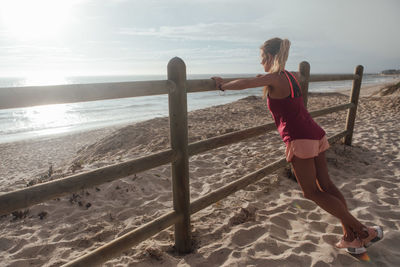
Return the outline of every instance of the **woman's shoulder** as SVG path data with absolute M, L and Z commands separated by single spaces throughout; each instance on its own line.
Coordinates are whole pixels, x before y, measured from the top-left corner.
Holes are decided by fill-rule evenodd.
M 279 73 L 267 73 L 265 74 L 259 74 L 255 77 L 260 78 L 274 78 L 279 77 Z
M 247 87 L 251 87 L 268 86 L 272 89 L 274 87 L 279 87 L 286 82 L 287 79 L 285 74 L 282 72 L 276 72 L 274 73 L 259 74 L 254 78 L 250 78 L 246 79 L 246 83 Z
M 268 74 L 263 74 L 257 75 L 257 79 L 260 80 L 265 81 L 266 84 L 264 85 L 270 85 L 274 83 L 279 79 L 281 78 L 279 73 L 266 73 Z

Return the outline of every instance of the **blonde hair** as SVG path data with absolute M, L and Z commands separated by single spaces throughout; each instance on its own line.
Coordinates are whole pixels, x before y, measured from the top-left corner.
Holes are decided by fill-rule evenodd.
M 284 70 L 285 68 L 286 61 L 287 61 L 291 42 L 287 39 L 273 38 L 263 43 L 264 44 L 259 48 L 263 50 L 265 55 L 269 54 L 274 57 L 273 58 L 273 64 L 271 68 L 270 73 L 280 72 Z
M 272 73 L 279 73 L 285 69 L 285 65 L 288 58 L 290 46 L 291 44 L 289 40 L 287 39 L 276 38 L 272 38 L 267 41 L 259 48 L 263 50 L 263 51 L 266 56 L 269 54 L 273 57 L 273 63 L 269 72 Z M 267 87 L 265 87 L 264 90 L 264 97 L 262 98 L 265 98 L 267 91 Z

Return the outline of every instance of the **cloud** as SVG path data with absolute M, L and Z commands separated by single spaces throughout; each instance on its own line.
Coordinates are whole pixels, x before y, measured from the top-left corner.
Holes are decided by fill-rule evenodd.
M 292 43 L 288 65 L 288 69 L 296 69 L 299 61 L 308 60 L 312 65 L 312 71 L 336 71 L 348 66 L 352 69 L 355 64 L 383 65 L 394 66 L 395 59 L 399 58 L 400 37 L 396 25 L 398 2 L 387 0 L 384 5 L 379 1 L 331 1 L 309 0 L 306 5 L 302 2 L 289 0 L 283 1 L 258 0 L 246 2 L 235 0 L 193 0 L 149 1 L 108 0 L 95 5 L 93 0 L 78 0 L 74 19 L 69 26 L 70 30 L 63 37 L 34 43 L 15 40 L 0 24 L 0 61 L 4 62 L 4 71 L 12 65 L 23 68 L 28 64 L 34 69 L 36 64 L 43 62 L 59 66 L 64 65 L 76 70 L 79 64 L 92 71 L 98 68 L 127 70 L 142 69 L 150 72 L 164 71 L 165 66 L 172 57 L 179 56 L 188 64 L 188 70 L 202 72 L 214 72 L 218 70 L 240 72 L 256 72 L 260 70 L 258 48 L 267 39 L 277 36 L 290 39 Z
M 268 29 L 264 26 L 260 25 L 257 23 L 199 23 L 199 24 L 180 26 L 163 26 L 156 28 L 122 28 L 117 32 L 122 35 L 149 36 L 167 39 L 198 41 L 220 41 L 236 43 L 253 43 L 261 40 L 260 36 L 264 36 Z

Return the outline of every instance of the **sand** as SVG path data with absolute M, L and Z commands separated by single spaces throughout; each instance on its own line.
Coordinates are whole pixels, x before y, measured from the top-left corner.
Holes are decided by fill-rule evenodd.
M 344 194 L 353 215 L 367 225 L 379 224 L 385 228 L 385 239 L 369 248 L 367 254 L 356 258 L 332 246 L 341 236 L 341 228 L 338 220 L 304 198 L 298 184 L 288 177 L 288 169 L 284 168 L 192 216 L 193 253 L 177 256 L 173 249 L 173 231 L 172 227 L 145 241 L 104 264 L 104 266 L 320 266 L 396 266 L 400 264 L 400 200 L 400 135 L 399 116 L 400 98 L 398 93 L 382 96 L 375 94 L 383 85 L 363 87 L 358 110 L 352 147 L 335 144 L 326 152 L 331 178 Z M 169 211 L 172 205 L 170 167 L 166 165 L 142 173 L 31 207 L 24 211 L 0 217 L 0 259 L 2 266 L 60 266 Z M 5 192 L 144 155 L 168 148 L 168 118 L 157 118 L 152 120 L 119 128 L 112 128 L 39 140 L 1 144 L 0 192 Z M 284 155 L 284 145 L 274 131 L 261 136 L 195 156 L 190 159 L 190 176 L 191 196 L 193 200 L 272 162 Z M 249 97 L 232 103 L 191 112 L 189 116 L 189 140 L 193 142 L 221 134 L 270 122 L 271 118 L 261 97 Z M 348 102 L 348 92 L 324 94 L 309 94 L 309 109 L 314 110 Z M 330 136 L 344 129 L 346 113 L 344 111 L 316 119 Z

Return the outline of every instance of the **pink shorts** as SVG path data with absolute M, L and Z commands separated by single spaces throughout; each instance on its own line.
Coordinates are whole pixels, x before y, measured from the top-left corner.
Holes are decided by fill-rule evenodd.
M 286 160 L 290 163 L 293 157 L 294 156 L 295 156 L 299 158 L 304 159 L 316 157 L 322 152 L 327 150 L 329 147 L 329 143 L 325 135 L 324 137 L 319 140 L 301 139 L 297 139 L 292 141 L 287 144 L 286 151 Z

